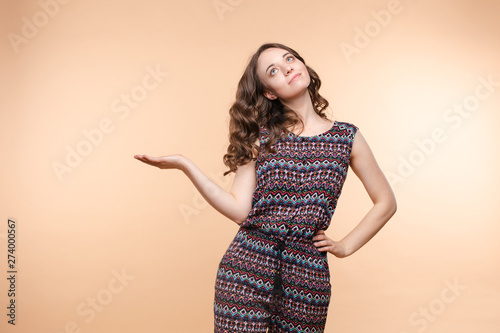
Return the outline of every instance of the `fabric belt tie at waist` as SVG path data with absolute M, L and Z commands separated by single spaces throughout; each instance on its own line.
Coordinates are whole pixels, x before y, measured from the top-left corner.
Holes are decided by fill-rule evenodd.
M 278 241 L 277 250 L 279 255 L 278 258 L 279 263 L 278 266 L 275 276 L 274 281 L 274 285 L 273 294 L 277 296 L 281 296 L 283 295 L 282 284 L 282 274 L 281 270 L 282 266 L 282 252 L 285 248 L 285 242 L 281 240 Z

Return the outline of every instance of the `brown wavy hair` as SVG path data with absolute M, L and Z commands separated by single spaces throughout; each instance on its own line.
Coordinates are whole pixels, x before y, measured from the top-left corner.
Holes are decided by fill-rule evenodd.
M 317 114 L 326 119 L 325 109 L 329 106 L 329 102 L 318 93 L 321 83 L 317 73 L 305 63 L 304 59 L 294 49 L 279 43 L 267 43 L 260 46 L 258 50 L 252 55 L 246 68 L 238 84 L 235 101 L 229 111 L 230 116 L 229 131 L 229 145 L 226 153 L 223 157 L 224 164 L 230 169 L 222 174 L 225 176 L 231 172 L 236 172 L 239 165 L 243 165 L 252 160 L 256 160 L 259 152 L 259 147 L 254 143 L 260 136 L 260 126 L 266 125 L 269 133 L 269 139 L 264 146 L 265 155 L 276 152 L 271 146 L 276 140 L 290 132 L 288 128 L 300 122 L 302 129 L 304 124 L 295 111 L 281 103 L 278 99 L 270 100 L 263 95 L 265 87 L 257 75 L 257 62 L 261 53 L 270 48 L 280 48 L 289 52 L 305 65 L 310 77 L 310 82 L 308 89 L 314 108 Z

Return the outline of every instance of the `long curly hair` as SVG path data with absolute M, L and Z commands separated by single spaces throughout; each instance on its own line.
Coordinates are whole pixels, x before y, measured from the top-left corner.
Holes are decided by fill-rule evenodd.
M 329 105 L 328 101 L 319 94 L 321 82 L 317 73 L 305 63 L 304 59 L 294 49 L 279 43 L 267 43 L 260 46 L 250 59 L 248 64 L 238 84 L 235 101 L 229 111 L 230 116 L 229 131 L 229 145 L 226 153 L 223 157 L 224 164 L 230 169 L 222 174 L 225 176 L 231 172 L 236 172 L 238 166 L 246 164 L 251 160 L 256 160 L 260 149 L 254 142 L 260 137 L 260 126 L 266 125 L 269 133 L 269 139 L 264 146 L 264 156 L 276 152 L 271 146 L 277 139 L 291 132 L 287 129 L 300 122 L 302 129 L 304 124 L 295 111 L 281 103 L 278 99 L 270 100 L 263 95 L 265 87 L 257 75 L 257 65 L 258 59 L 262 52 L 270 48 L 280 48 L 289 52 L 305 65 L 310 77 L 310 82 L 308 89 L 316 114 L 327 120 L 325 110 Z

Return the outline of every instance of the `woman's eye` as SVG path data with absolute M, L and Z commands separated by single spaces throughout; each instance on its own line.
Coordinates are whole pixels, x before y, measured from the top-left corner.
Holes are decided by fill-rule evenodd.
M 270 72 L 271 75 L 274 75 L 275 73 L 276 70 L 277 72 L 277 69 L 272 69 Z
M 293 60 L 293 58 L 294 57 L 290 56 L 287 58 L 287 62 L 289 62 Z

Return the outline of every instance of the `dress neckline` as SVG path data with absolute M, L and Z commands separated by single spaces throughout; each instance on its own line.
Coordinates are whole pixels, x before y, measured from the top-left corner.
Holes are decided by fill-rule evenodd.
M 326 131 L 315 135 L 307 136 L 298 135 L 292 132 L 289 132 L 289 135 L 298 138 L 313 138 L 320 137 L 324 135 L 333 130 L 334 127 L 336 126 L 337 122 L 338 121 L 334 120 L 331 128 Z

